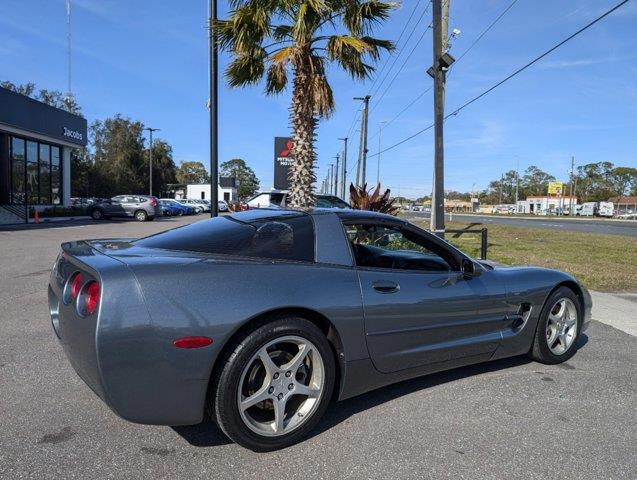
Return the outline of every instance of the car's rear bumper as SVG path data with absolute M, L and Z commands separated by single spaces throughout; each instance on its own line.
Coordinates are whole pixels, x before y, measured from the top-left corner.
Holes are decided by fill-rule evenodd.
M 89 261 L 104 268 L 92 268 L 78 261 L 72 256 L 65 258 L 64 273 L 58 273 L 58 267 L 53 269 L 48 289 L 48 298 L 53 329 L 71 365 L 78 375 L 118 416 L 136 423 L 164 425 L 188 425 L 202 421 L 209 376 L 194 379 L 187 369 L 197 352 L 176 352 L 185 356 L 185 361 L 176 356 L 172 344 L 166 342 L 153 326 L 138 285 L 129 267 L 106 255 L 95 255 Z M 100 281 L 102 288 L 102 296 L 97 314 L 92 317 L 79 317 L 73 304 L 67 305 L 61 300 L 67 279 L 78 269 Z

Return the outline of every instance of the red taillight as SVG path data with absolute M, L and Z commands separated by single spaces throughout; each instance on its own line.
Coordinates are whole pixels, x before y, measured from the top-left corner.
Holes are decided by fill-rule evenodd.
M 77 272 L 73 277 L 71 281 L 70 290 L 70 301 L 74 301 L 78 297 L 83 281 L 82 273 Z
M 92 315 L 96 310 L 98 306 L 99 302 L 100 292 L 100 288 L 99 283 L 95 281 L 91 281 L 85 286 L 81 300 L 83 303 L 83 308 L 81 309 L 85 315 Z
M 188 349 L 195 348 L 199 348 L 207 346 L 213 343 L 212 339 L 208 337 L 198 336 L 193 336 L 189 337 L 185 337 L 174 340 L 173 345 L 177 348 L 184 348 Z
M 151 198 L 150 203 L 150 204 L 152 207 L 156 207 L 157 205 L 157 200 L 155 198 Z

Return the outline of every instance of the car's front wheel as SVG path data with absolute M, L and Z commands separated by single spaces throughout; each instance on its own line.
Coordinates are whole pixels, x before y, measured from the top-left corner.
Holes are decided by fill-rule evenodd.
M 315 426 L 324 412 L 332 396 L 335 374 L 335 363 L 330 345 L 323 333 L 312 323 L 299 317 L 289 316 L 266 323 L 253 331 L 232 347 L 216 371 L 209 398 L 209 409 L 219 426 L 230 439 L 247 448 L 257 451 L 267 451 L 286 447 L 304 438 Z
M 541 312 L 537 327 L 533 345 L 529 355 L 535 360 L 547 364 L 554 364 L 564 362 L 573 356 L 576 350 L 576 343 L 581 331 L 582 317 L 581 305 L 578 297 L 570 288 L 563 286 L 557 289 L 549 296 Z

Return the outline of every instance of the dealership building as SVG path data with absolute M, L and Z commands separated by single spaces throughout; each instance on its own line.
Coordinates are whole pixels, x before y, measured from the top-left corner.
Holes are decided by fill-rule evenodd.
M 14 223 L 25 220 L 30 207 L 42 208 L 50 206 L 70 206 L 71 184 L 70 158 L 72 148 L 85 147 L 87 139 L 87 119 L 0 87 L 0 223 Z

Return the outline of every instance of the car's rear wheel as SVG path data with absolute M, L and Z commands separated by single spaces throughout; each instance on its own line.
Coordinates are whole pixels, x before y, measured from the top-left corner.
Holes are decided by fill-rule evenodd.
M 100 220 L 104 218 L 104 212 L 99 208 L 94 208 L 91 213 L 91 217 L 95 220 Z
M 148 220 L 148 215 L 146 211 L 142 210 L 139 210 L 135 212 L 135 219 L 138 221 L 142 222 Z
M 553 292 L 547 300 L 541 312 L 537 327 L 533 345 L 529 355 L 535 360 L 547 364 L 554 364 L 564 362 L 573 356 L 576 350 L 576 344 L 581 330 L 582 316 L 581 305 L 578 297 L 570 288 L 563 286 Z
M 232 348 L 217 370 L 209 398 L 209 409 L 220 427 L 229 438 L 247 448 L 257 451 L 267 451 L 286 447 L 304 438 L 320 419 L 330 400 L 334 386 L 335 364 L 331 348 L 325 336 L 314 324 L 302 318 L 289 316 L 265 324 L 251 332 Z

